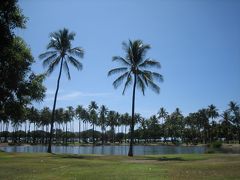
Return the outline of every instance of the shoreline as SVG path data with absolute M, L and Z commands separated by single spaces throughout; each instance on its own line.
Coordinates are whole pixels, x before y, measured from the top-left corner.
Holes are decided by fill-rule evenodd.
M 138 144 L 134 144 L 134 146 L 171 146 L 180 147 L 178 146 L 187 147 L 205 147 L 208 145 L 206 144 L 199 144 L 195 145 L 191 144 L 177 144 L 167 143 L 169 144 L 161 143 L 136 143 Z M 83 147 L 94 146 L 129 146 L 129 144 L 128 143 L 124 143 L 118 144 L 120 143 L 113 144 L 115 143 L 99 144 L 90 144 L 92 143 L 86 144 L 77 144 L 79 143 L 73 144 L 67 144 L 67 145 L 63 143 L 64 144 L 53 144 L 51 145 L 58 146 L 79 146 Z M 18 144 L 0 143 L 0 147 L 17 146 L 35 146 L 39 145 L 46 146 L 49 144 L 30 144 L 24 143 Z

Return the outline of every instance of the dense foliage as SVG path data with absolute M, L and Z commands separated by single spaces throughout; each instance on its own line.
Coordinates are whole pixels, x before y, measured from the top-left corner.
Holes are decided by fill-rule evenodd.
M 25 43 L 23 39 L 19 37 L 14 34 L 14 28 L 25 28 L 26 19 L 16 3 L 16 0 L 9 0 L 7 1 L 2 1 L 0 5 L 0 30 L 1 34 L 0 39 L 0 119 L 3 121 L 7 121 L 10 119 L 13 121 L 18 121 L 24 117 L 25 111 L 26 106 L 30 104 L 33 100 L 37 101 L 41 101 L 44 97 L 45 89 L 42 84 L 44 79 L 44 75 L 37 75 L 32 72 L 31 66 L 34 61 L 29 48 Z

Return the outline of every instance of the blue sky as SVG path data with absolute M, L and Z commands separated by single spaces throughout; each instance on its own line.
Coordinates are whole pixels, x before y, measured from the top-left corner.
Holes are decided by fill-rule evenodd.
M 71 68 L 72 81 L 68 81 L 66 75 L 62 76 L 57 107 L 61 107 L 82 105 L 86 106 L 94 99 L 99 105 L 104 104 L 110 109 L 118 111 L 122 113 L 131 111 L 131 88 L 126 92 L 125 96 L 121 96 L 122 88 L 115 90 L 112 85 L 114 77 L 107 77 L 107 72 L 118 64 L 111 62 L 112 56 L 117 55 L 125 56 L 120 43 L 129 39 L 140 39 L 153 46 L 146 56 L 159 60 L 163 68 L 159 71 L 164 77 L 164 82 L 160 84 L 161 90 L 159 96 L 149 89 L 143 97 L 141 93 L 137 93 L 136 102 L 136 111 L 147 117 L 157 112 L 160 107 L 165 107 L 169 113 L 173 111 L 178 106 L 185 115 L 212 104 L 216 105 L 219 110 L 224 110 L 231 99 L 240 103 L 240 15 L 240 1 L 234 0 L 139 0 L 51 0 L 32 1 L 20 0 L 19 4 L 23 11 L 24 15 L 28 17 L 27 28 L 23 30 L 16 30 L 17 34 L 24 38 L 31 49 L 36 62 L 33 66 L 33 70 L 38 73 L 45 72 L 38 57 L 39 54 L 46 51 L 46 46 L 49 41 L 49 33 L 65 27 L 77 34 L 73 46 L 82 46 L 85 50 L 85 57 L 81 60 L 84 66 L 82 72 Z M 43 102 L 35 106 L 39 108 L 46 106 L 52 107 L 53 101 L 53 94 L 55 90 L 58 70 L 44 81 L 47 88 L 47 96 Z

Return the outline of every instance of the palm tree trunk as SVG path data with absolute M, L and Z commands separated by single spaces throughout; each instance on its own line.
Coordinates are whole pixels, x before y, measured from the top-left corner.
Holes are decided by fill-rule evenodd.
M 93 142 L 93 146 L 95 144 L 94 135 L 94 123 L 93 121 L 93 127 L 92 134 Z
M 134 131 L 134 119 L 135 111 L 134 113 L 135 109 L 135 97 L 136 81 L 136 74 L 134 74 L 134 84 L 133 89 L 132 104 L 132 115 L 130 129 L 130 144 L 129 149 L 128 156 L 133 156 L 133 139 L 134 137 L 133 138 L 134 133 L 133 135 Z
M 67 123 L 66 121 L 66 125 L 65 138 L 65 144 L 67 145 L 68 140 L 67 135 Z
M 81 124 L 81 120 L 79 118 L 79 144 L 80 142 L 80 138 L 81 140 L 80 134 Z
M 104 128 L 102 124 L 101 131 L 102 129 L 102 135 L 101 133 L 102 139 L 102 146 L 104 143 Z
M 25 143 L 27 143 L 27 120 L 25 120 Z
M 126 145 L 126 140 L 127 136 L 126 131 L 127 125 L 125 125 L 125 136 L 124 134 L 125 139 L 125 143 Z
M 54 120 L 55 113 L 56 103 L 58 93 L 60 81 L 61 76 L 62 72 L 63 61 L 63 57 L 62 56 L 61 62 L 59 74 L 57 82 L 57 88 L 55 94 L 53 108 L 51 117 L 51 121 L 50 134 L 48 148 L 47 152 L 49 153 L 53 153 L 52 152 L 51 146 L 52 144 L 53 128 Z

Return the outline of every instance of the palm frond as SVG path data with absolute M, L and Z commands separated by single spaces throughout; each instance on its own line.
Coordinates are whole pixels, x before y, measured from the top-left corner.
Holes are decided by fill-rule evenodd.
M 52 61 L 56 60 L 57 56 L 57 52 L 56 54 L 54 54 L 43 60 L 43 66 L 44 68 L 48 66 Z
M 73 48 L 69 50 L 68 51 L 69 54 L 72 55 L 82 58 L 83 58 L 84 54 L 84 50 L 80 47 L 76 47 L 74 48 Z
M 152 81 L 149 80 L 148 82 L 148 86 L 155 92 L 158 94 L 160 93 L 160 87 Z
M 154 72 L 145 70 L 141 72 L 144 72 L 142 73 L 148 75 L 149 79 L 152 80 L 154 79 L 160 82 L 163 82 L 163 76 L 161 74 Z
M 68 65 L 66 61 L 64 61 L 63 66 L 63 68 L 66 73 L 69 80 L 71 79 L 70 72 Z
M 141 41 L 142 44 L 140 44 L 139 52 L 138 57 L 139 55 L 138 59 L 139 57 L 139 63 L 141 63 L 144 59 L 146 55 L 147 51 L 152 47 L 148 44 L 143 44 L 143 42 Z
M 146 86 L 143 79 L 142 80 L 141 76 L 137 76 L 137 87 L 140 88 L 143 94 L 144 96 L 145 94 L 145 90 Z
M 124 88 L 122 94 L 124 95 L 125 92 L 128 87 L 132 84 L 132 81 L 131 70 L 128 74 L 127 79 L 124 85 Z
M 125 73 L 118 77 L 113 83 L 113 85 L 115 89 L 121 84 L 125 77 L 126 78 L 127 77 L 129 72 L 125 72 Z
M 56 60 L 52 61 L 48 68 L 46 72 L 47 75 L 50 75 L 57 66 L 61 58 L 60 55 Z
M 68 34 L 68 39 L 70 40 L 74 40 L 74 38 L 76 34 L 73 32 L 72 32 Z
M 67 59 L 69 63 L 70 63 L 79 70 L 82 70 L 83 66 L 82 63 L 81 63 L 73 57 L 72 56 L 68 56 Z
M 112 61 L 117 61 L 123 64 L 124 65 L 131 66 L 131 60 L 129 63 L 129 59 L 126 59 L 120 56 L 114 56 L 112 59 Z
M 57 53 L 57 51 L 48 51 L 39 55 L 39 59 L 43 59 Z
M 114 74 L 124 72 L 128 70 L 129 69 L 125 67 L 121 67 L 119 68 L 115 68 L 111 70 L 108 72 L 108 76 L 110 76 Z
M 140 70 L 140 74 L 137 76 L 141 76 L 144 81 L 146 85 L 147 87 L 148 85 L 148 81 L 152 78 L 148 75 L 150 74 L 145 73 L 141 71 Z
M 150 59 L 146 59 L 145 61 L 140 64 L 139 63 L 139 67 L 143 68 L 147 68 L 150 67 L 151 68 L 152 67 L 161 68 L 161 66 L 159 62 L 155 60 Z

